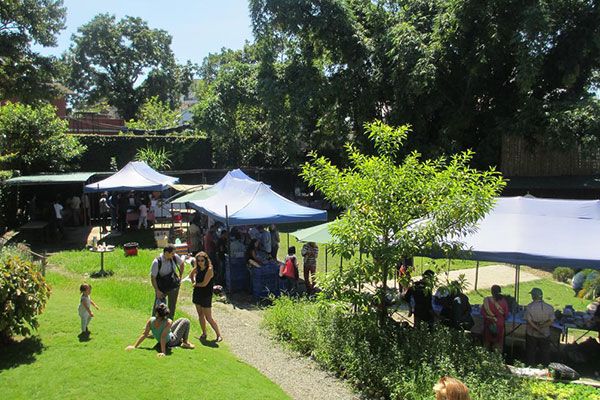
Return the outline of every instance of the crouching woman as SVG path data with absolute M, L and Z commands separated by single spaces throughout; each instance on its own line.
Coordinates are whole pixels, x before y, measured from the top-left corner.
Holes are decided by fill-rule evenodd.
M 167 347 L 173 347 L 180 346 L 187 349 L 193 349 L 195 346 L 188 341 L 190 326 L 190 321 L 185 318 L 181 318 L 173 322 L 168 318 L 170 311 L 166 304 L 160 303 L 155 308 L 155 316 L 151 317 L 147 322 L 144 331 L 139 337 L 134 344 L 126 347 L 128 351 L 138 348 L 141 343 L 151 334 L 160 343 L 160 352 L 156 355 L 163 358 L 166 354 Z

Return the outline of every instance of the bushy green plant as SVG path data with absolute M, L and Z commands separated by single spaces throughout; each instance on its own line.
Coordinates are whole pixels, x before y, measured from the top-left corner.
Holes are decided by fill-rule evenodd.
M 1 254 L 9 254 L 0 256 L 0 345 L 8 343 L 14 335 L 27 335 L 31 332 L 30 328 L 37 329 L 38 325 L 37 317 L 43 310 L 50 294 L 50 289 L 36 264 L 15 254 L 21 251 L 14 248 L 6 248 Z
M 548 398 L 533 392 L 529 381 L 512 376 L 507 372 L 500 354 L 489 352 L 473 344 L 471 340 L 461 332 L 438 326 L 431 330 L 425 325 L 413 328 L 396 323 L 385 324 L 382 329 L 374 312 L 350 312 L 350 307 L 343 303 L 333 303 L 322 300 L 316 302 L 283 298 L 274 301 L 274 305 L 265 312 L 265 323 L 274 335 L 305 354 L 310 354 L 323 366 L 348 380 L 368 398 L 376 398 L 406 400 L 423 400 L 432 398 L 432 386 L 441 376 L 448 375 L 456 377 L 464 381 L 470 389 L 472 399 L 517 400 Z M 546 393 L 553 393 L 553 385 L 543 388 Z
M 163 147 L 156 149 L 148 146 L 144 148 L 138 149 L 135 157 L 137 161 L 143 161 L 147 163 L 151 168 L 158 170 L 167 170 L 171 168 L 172 164 L 171 159 L 172 153 Z
M 575 274 L 574 270 L 572 268 L 564 267 L 558 267 L 556 268 L 555 268 L 552 274 L 554 280 L 561 282 L 567 283 L 572 279 Z

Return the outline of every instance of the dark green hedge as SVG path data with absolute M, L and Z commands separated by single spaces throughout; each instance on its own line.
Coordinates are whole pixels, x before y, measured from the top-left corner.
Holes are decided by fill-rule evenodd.
M 191 169 L 212 168 L 211 151 L 209 140 L 201 137 L 179 136 L 153 136 L 125 135 L 111 136 L 92 134 L 77 134 L 76 136 L 87 148 L 80 161 L 80 171 L 110 171 L 110 162 L 112 157 L 116 158 L 118 168 L 122 168 L 126 164 L 134 159 L 137 149 L 149 146 L 157 149 L 163 147 L 172 153 L 172 170 L 184 170 Z

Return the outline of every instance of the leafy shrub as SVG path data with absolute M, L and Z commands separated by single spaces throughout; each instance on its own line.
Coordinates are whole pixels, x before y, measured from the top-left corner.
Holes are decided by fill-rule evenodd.
M 515 377 L 507 373 L 501 355 L 473 345 L 470 339 L 462 333 L 440 326 L 430 331 L 426 326 L 411 328 L 392 322 L 383 328 L 379 326 L 375 313 L 352 313 L 345 304 L 338 303 L 314 302 L 283 298 L 275 301 L 273 306 L 265 314 L 265 323 L 275 336 L 303 353 L 312 355 L 320 364 L 347 379 L 368 398 L 415 400 L 432 399 L 432 385 L 443 375 L 451 375 L 464 381 L 470 389 L 473 399 L 516 400 L 542 398 L 532 392 L 529 386 L 530 381 Z
M 600 274 L 589 274 L 584 283 L 583 288 L 578 295 L 583 298 L 588 299 L 594 299 L 600 295 Z
M 36 330 L 38 326 L 37 317 L 43 310 L 50 294 L 50 289 L 36 264 L 30 260 L 22 258 L 19 254 L 23 252 L 17 248 L 6 247 L 0 255 L 0 343 L 8 343 L 14 335 L 27 335 L 31 332 L 30 327 Z
M 573 277 L 575 273 L 573 269 L 566 267 L 556 267 L 552 273 L 554 280 L 561 282 L 568 283 Z

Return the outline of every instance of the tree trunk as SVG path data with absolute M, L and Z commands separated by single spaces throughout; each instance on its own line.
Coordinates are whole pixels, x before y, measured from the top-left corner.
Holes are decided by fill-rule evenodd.
M 380 292 L 380 306 L 379 310 L 380 316 L 379 314 L 380 327 L 384 327 L 387 321 L 387 305 L 386 300 L 387 286 L 388 266 L 387 262 L 382 265 L 382 289 Z

